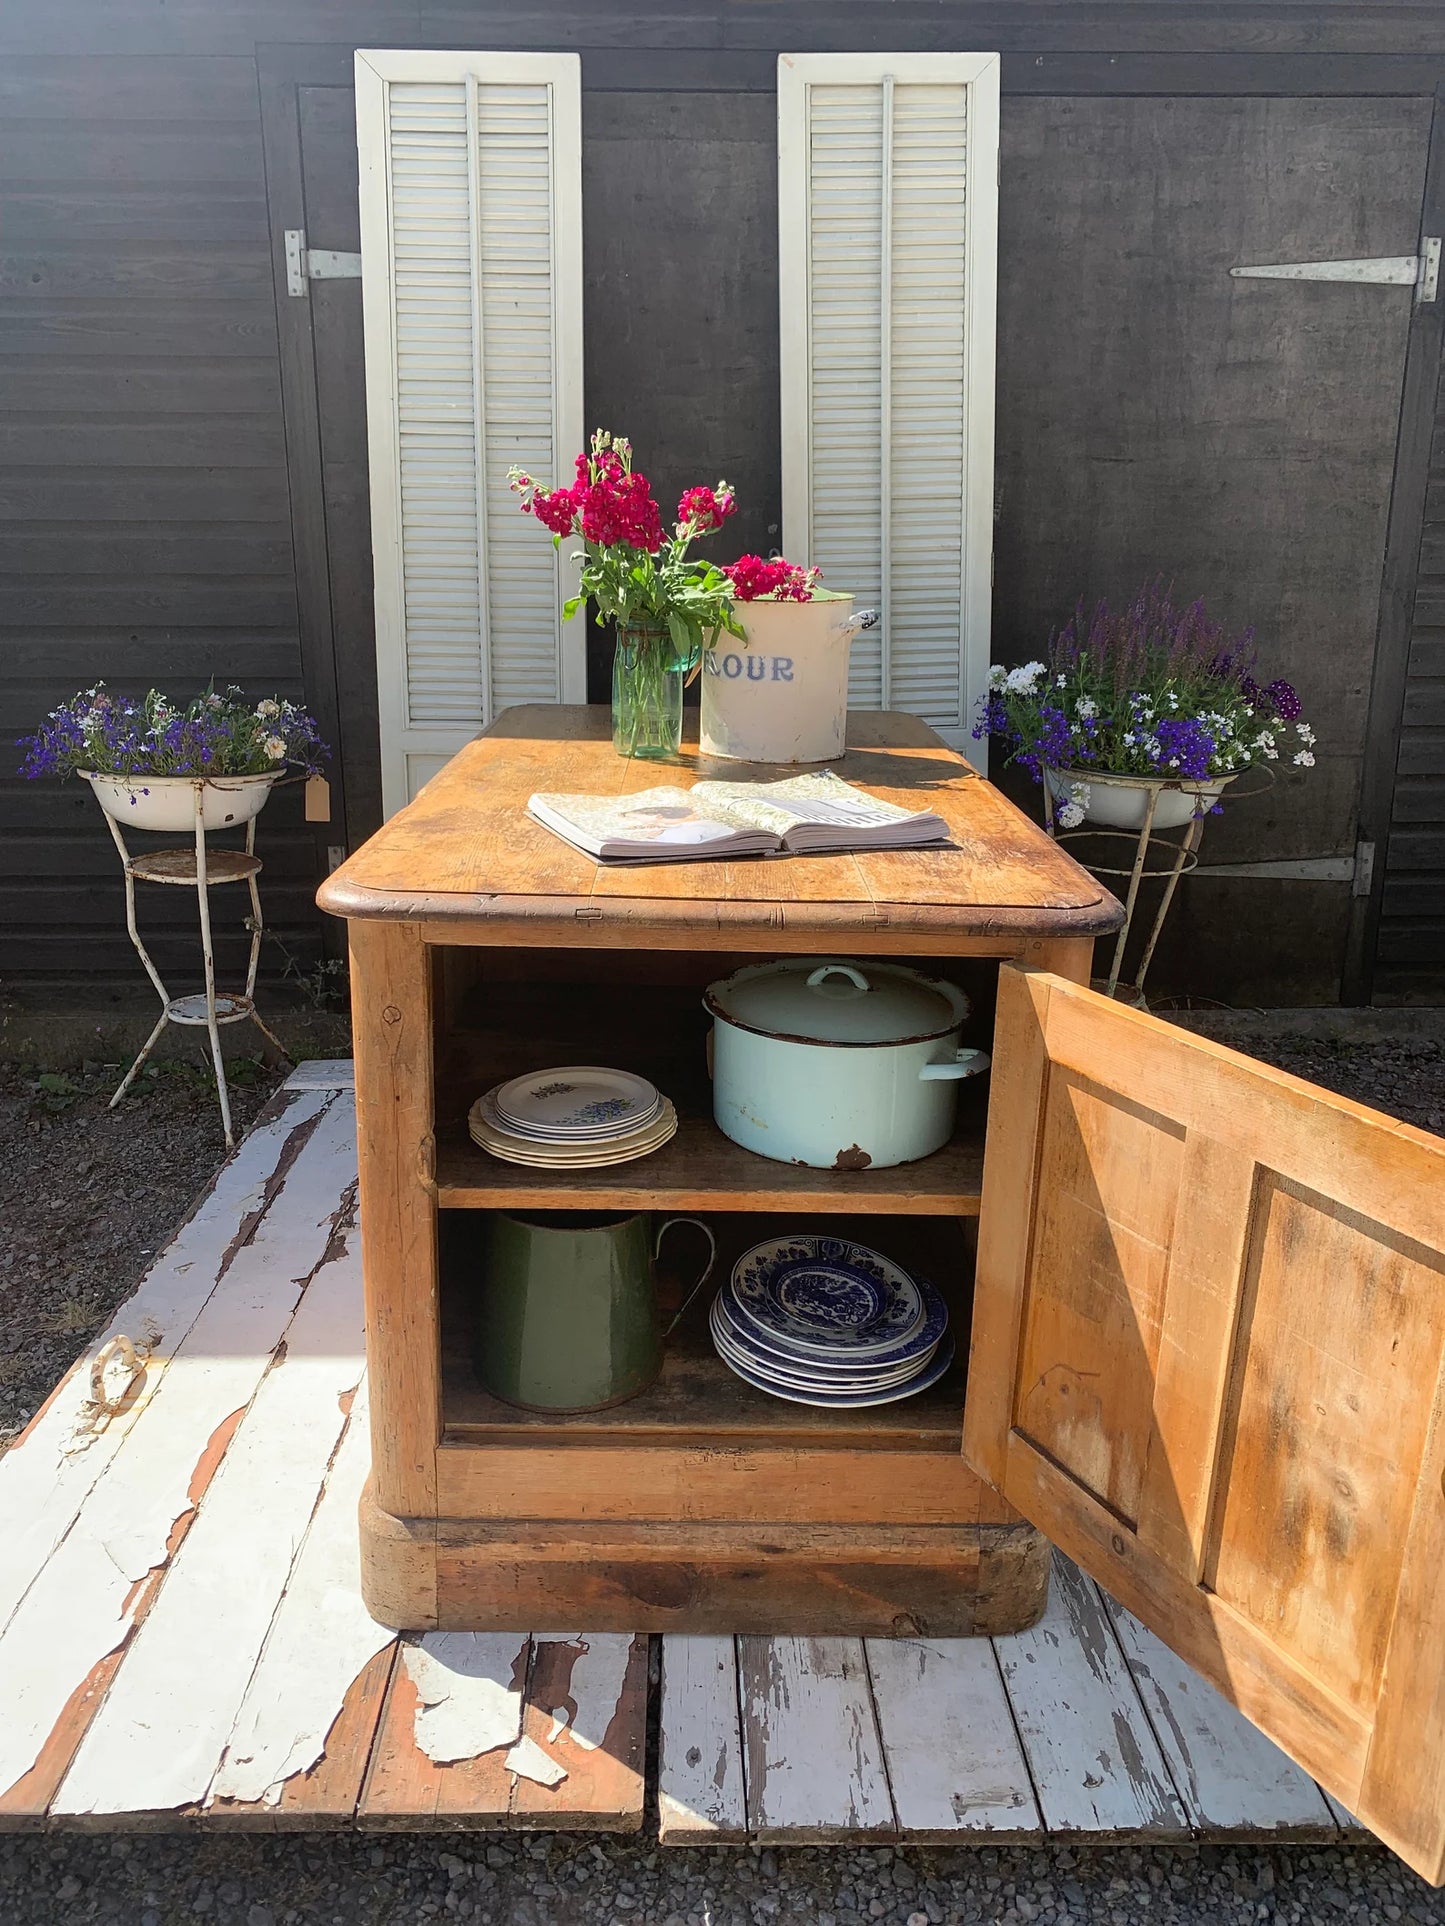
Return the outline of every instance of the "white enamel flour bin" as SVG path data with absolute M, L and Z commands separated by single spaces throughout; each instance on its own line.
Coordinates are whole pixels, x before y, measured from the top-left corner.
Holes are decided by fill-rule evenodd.
M 738 613 L 747 632 L 746 642 L 725 633 L 703 654 L 700 731 L 702 754 L 732 759 L 785 764 L 834 761 L 845 753 L 849 657 L 852 633 L 877 621 L 872 610 L 853 615 L 851 595 L 821 595 L 808 602 L 760 600 L 739 605 Z

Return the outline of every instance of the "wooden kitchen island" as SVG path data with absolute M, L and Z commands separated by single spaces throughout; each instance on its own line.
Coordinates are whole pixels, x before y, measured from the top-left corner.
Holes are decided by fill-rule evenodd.
M 854 715 L 841 774 L 879 796 L 946 816 L 954 846 L 923 851 L 601 869 L 524 814 L 534 790 L 618 793 L 707 776 L 782 774 L 708 760 L 685 746 L 682 767 L 618 759 L 604 708 L 511 708 L 327 881 L 318 900 L 350 926 L 373 1469 L 362 1512 L 366 1598 L 375 1616 L 398 1627 L 957 1635 L 1008 1632 L 1032 1623 L 1044 1605 L 1048 1544 L 961 1457 L 974 1236 L 983 1183 L 985 1098 L 965 1093 L 953 1142 L 923 1162 L 877 1171 L 819 1171 L 766 1160 L 727 1140 L 711 1122 L 701 990 L 745 961 L 782 952 L 911 960 L 962 985 L 975 1003 L 963 1040 L 988 1047 L 1001 958 L 1087 983 L 1095 937 L 1116 930 L 1123 914 L 1112 897 L 919 720 L 899 714 Z M 671 1338 L 661 1378 L 632 1401 L 585 1416 L 542 1416 L 506 1407 L 482 1390 L 469 1363 L 470 1306 L 480 1285 L 477 1212 L 504 1209 L 685 1211 L 709 1216 L 726 1266 L 751 1242 L 786 1229 L 841 1228 L 926 1271 L 948 1298 L 960 1356 L 936 1388 L 874 1411 L 825 1412 L 776 1401 L 737 1379 L 712 1351 L 705 1315 L 716 1277 Z M 466 1108 L 501 1077 L 570 1062 L 605 1062 L 643 1072 L 676 1102 L 682 1126 L 665 1148 L 629 1165 L 579 1173 L 533 1170 L 493 1161 L 466 1134 Z

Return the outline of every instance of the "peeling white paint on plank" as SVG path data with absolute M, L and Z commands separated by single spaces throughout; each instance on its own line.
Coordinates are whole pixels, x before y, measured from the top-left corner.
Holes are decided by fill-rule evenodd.
M 417 1692 L 414 1732 L 417 1747 L 437 1765 L 469 1760 L 520 1740 L 522 1727 L 523 1689 L 530 1636 L 516 1633 L 434 1632 L 403 1643 L 403 1662 Z
M 524 1778 L 547 1788 L 555 1788 L 568 1778 L 566 1770 L 544 1750 L 540 1744 L 529 1735 L 524 1735 L 509 1749 L 504 1763 L 508 1771 L 518 1778 Z
M 100 1660 L 122 1643 L 131 1629 L 130 1595 L 151 1570 L 166 1563 L 172 1528 L 193 1506 L 188 1492 L 214 1433 L 249 1404 L 296 1307 L 305 1281 L 327 1251 L 335 1205 L 355 1172 L 354 1111 L 349 1099 L 340 1098 L 323 1114 L 250 1243 L 235 1254 L 221 1289 L 212 1293 L 163 1375 L 141 1422 L 126 1432 L 69 1531 L 38 1575 L 0 1640 L 0 1791 L 28 1772 L 71 1697 Z
M 1047 1611 L 1034 1629 L 993 1640 L 1045 1824 L 1050 1831 L 1181 1833 L 1188 1822 L 1098 1593 L 1071 1562 L 1056 1553 Z
M 735 1642 L 732 1636 L 668 1635 L 663 1639 L 659 1785 L 659 1840 L 676 1844 L 743 1838 L 747 1828 Z
M 839 1837 L 894 1836 L 896 1828 L 861 1640 L 851 1638 L 747 1637 L 738 1640 L 749 1831 L 764 1839 L 821 1840 Z
M 360 1379 L 361 1284 L 359 1238 L 354 1231 L 342 1249 L 315 1273 L 287 1330 L 285 1357 L 267 1373 L 205 1496 L 205 1501 L 76 1756 L 51 1810 L 59 1814 L 165 1812 L 201 1803 L 212 1783 L 308 1526 L 345 1422 L 340 1400 Z
M 319 1091 L 294 1096 L 277 1116 L 254 1129 L 219 1173 L 213 1187 L 84 1355 L 25 1437 L 0 1456 L 0 1509 L 7 1526 L 0 1538 L 0 1628 L 4 1627 L 155 1393 L 167 1367 L 211 1295 L 227 1252 L 249 1217 L 263 1205 L 267 1185 L 290 1135 L 327 1107 L 330 1093 Z M 88 1399 L 90 1362 L 108 1340 L 122 1333 L 138 1340 L 148 1322 L 162 1333 L 136 1398 L 82 1453 L 67 1456 L 63 1450 Z
M 289 1090 L 305 1091 L 322 1090 L 352 1090 L 355 1086 L 354 1060 L 350 1059 L 308 1059 L 298 1064 L 286 1080 L 283 1087 Z
M 534 1634 L 534 1644 L 539 1647 L 552 1643 L 580 1646 L 580 1654 L 571 1667 L 569 1705 L 541 1708 L 553 1714 L 553 1738 L 566 1731 L 571 1742 L 593 1751 L 602 1745 L 621 1698 L 634 1641 L 632 1633 L 581 1634 Z
M 1193 1826 L 1203 1831 L 1257 1833 L 1278 1830 L 1335 1836 L 1336 1824 L 1316 1784 L 1287 1755 L 1121 1605 L 1099 1592 L 1116 1630 L 1129 1667 Z
M 276 1806 L 289 1779 L 312 1768 L 324 1755 L 328 1734 L 349 1690 L 370 1660 L 394 1641 L 395 1634 L 369 1617 L 361 1598 L 357 1508 L 370 1463 L 366 1386 L 363 1380 L 351 1408 L 345 1433 L 271 1625 L 207 1801 L 222 1799 Z
M 995 1656 L 988 1639 L 870 1640 L 864 1644 L 898 1826 L 905 1835 L 954 1835 L 970 1832 L 1037 1832 L 1042 1824 Z

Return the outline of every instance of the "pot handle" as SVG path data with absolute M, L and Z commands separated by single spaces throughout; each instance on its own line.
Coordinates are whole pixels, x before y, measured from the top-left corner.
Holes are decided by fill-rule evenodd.
M 880 620 L 880 612 L 876 609 L 865 609 L 854 612 L 845 622 L 834 625 L 833 634 L 850 634 L 859 630 L 867 630 L 876 626 Z
M 919 1072 L 920 1080 L 960 1080 L 980 1074 L 989 1068 L 991 1059 L 987 1053 L 976 1049 L 962 1048 L 955 1051 L 952 1057 L 923 1065 Z
M 708 1243 L 709 1255 L 703 1270 L 664 1332 L 664 1337 L 670 1336 L 693 1300 L 711 1275 L 717 1261 L 717 1242 L 714 1233 L 706 1223 L 695 1217 L 680 1216 L 667 1219 L 658 1229 L 654 1243 L 654 1258 L 659 1255 L 663 1239 L 669 1229 L 679 1225 L 690 1225 L 702 1232 Z
M 868 992 L 871 986 L 866 976 L 854 966 L 841 962 L 827 962 L 814 969 L 805 980 L 807 988 L 817 989 L 831 976 L 844 976 L 862 993 Z

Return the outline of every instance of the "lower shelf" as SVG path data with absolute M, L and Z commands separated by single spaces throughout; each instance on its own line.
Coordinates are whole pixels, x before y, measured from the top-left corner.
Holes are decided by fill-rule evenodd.
M 471 1357 L 471 1298 L 482 1282 L 470 1213 L 455 1213 L 443 1241 L 443 1424 L 447 1443 L 574 1443 L 707 1446 L 751 1440 L 775 1440 L 788 1447 L 832 1441 L 901 1451 L 960 1450 L 971 1307 L 972 1254 L 965 1224 L 949 1218 L 811 1216 L 795 1213 L 724 1213 L 709 1218 L 719 1244 L 718 1266 L 666 1343 L 663 1370 L 651 1388 L 622 1404 L 582 1415 L 556 1415 L 519 1410 L 491 1396 L 478 1380 Z M 826 1410 L 788 1403 L 746 1384 L 718 1358 L 708 1333 L 707 1314 L 712 1297 L 742 1251 L 768 1236 L 813 1230 L 866 1242 L 935 1283 L 947 1302 L 958 1352 L 954 1364 L 936 1385 L 916 1396 L 863 1411 Z M 659 1289 L 664 1325 L 680 1300 L 682 1285 L 663 1270 Z

